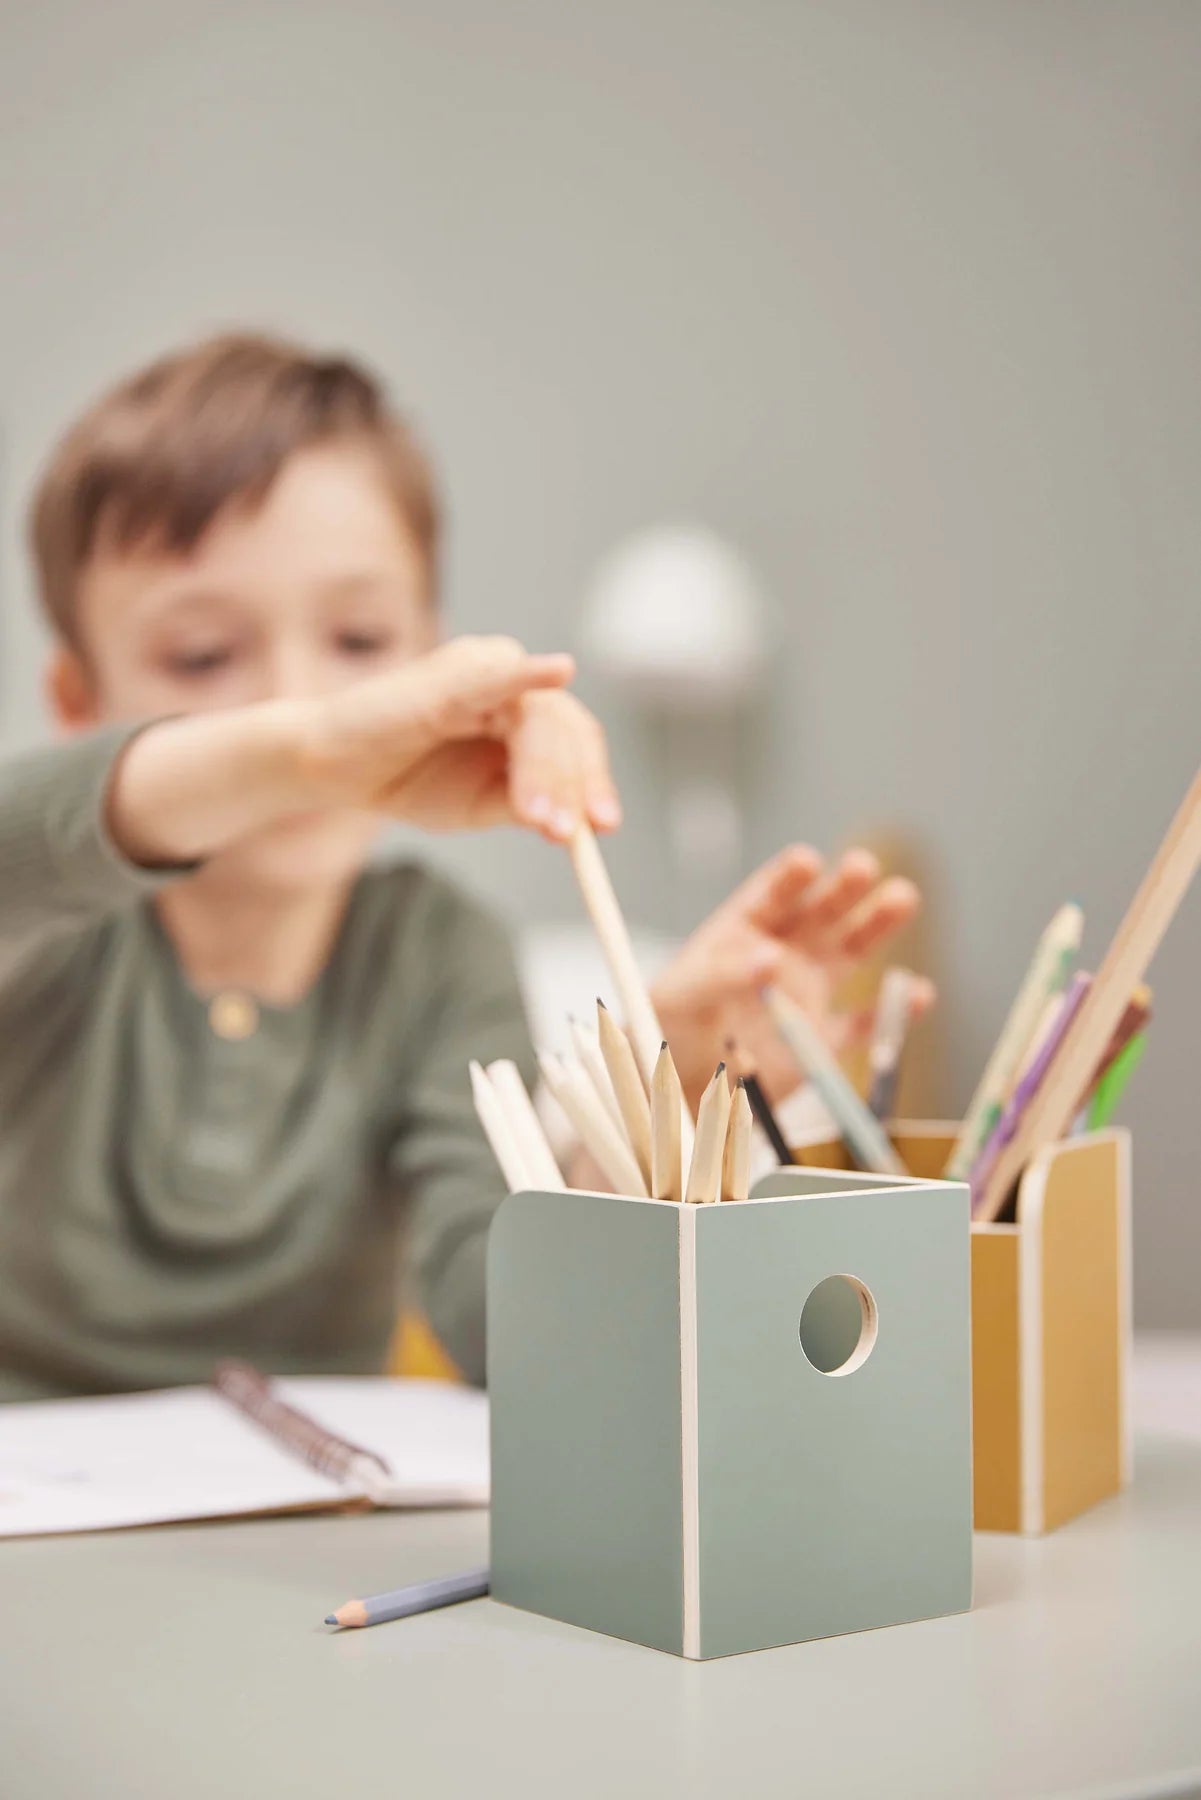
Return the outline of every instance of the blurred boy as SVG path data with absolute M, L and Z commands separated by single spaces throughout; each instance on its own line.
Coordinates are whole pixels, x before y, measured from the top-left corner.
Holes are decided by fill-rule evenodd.
M 420 866 L 368 867 L 373 839 L 388 816 L 437 830 L 516 822 L 563 842 L 580 816 L 608 831 L 621 819 L 599 726 L 568 692 L 570 658 L 531 655 L 507 638 L 438 641 L 438 511 L 430 473 L 411 435 L 363 370 L 272 341 L 235 337 L 208 342 L 143 371 L 97 403 L 56 450 L 35 501 L 32 536 L 42 598 L 55 634 L 47 690 L 66 742 L 0 763 L 0 1396 L 111 1390 L 206 1379 L 219 1355 L 245 1355 L 274 1370 L 379 1371 L 396 1316 L 401 1256 L 433 1329 L 471 1380 L 484 1377 L 484 1244 L 502 1186 L 473 1118 L 465 1072 L 469 1057 L 531 1059 L 509 942 L 493 917 Z M 854 854 L 830 875 L 801 848 L 772 863 L 705 925 L 662 979 L 655 996 L 689 1087 L 700 1087 L 729 1028 L 756 1033 L 758 985 L 776 975 L 821 1013 L 840 970 L 910 916 L 917 896 Z

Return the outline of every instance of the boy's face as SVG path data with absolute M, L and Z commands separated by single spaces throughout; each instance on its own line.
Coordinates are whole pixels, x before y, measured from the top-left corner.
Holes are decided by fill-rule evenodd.
M 317 697 L 431 649 L 438 635 L 421 557 L 369 448 L 335 443 L 299 452 L 286 464 L 259 509 L 223 512 L 189 555 L 101 553 L 84 570 L 77 604 L 82 655 L 60 647 L 50 671 L 50 697 L 60 723 L 75 731 L 108 722 L 236 707 L 268 699 Z M 379 823 L 369 815 L 327 812 L 291 819 L 222 853 L 212 871 L 261 888 L 294 889 L 348 879 L 361 867 Z

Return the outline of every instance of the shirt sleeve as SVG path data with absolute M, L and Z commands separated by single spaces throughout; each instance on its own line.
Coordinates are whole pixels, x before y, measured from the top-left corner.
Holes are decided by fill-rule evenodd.
M 112 842 L 103 819 L 107 790 L 116 762 L 142 725 L 125 725 L 0 759 L 0 962 L 8 964 L 56 933 L 92 923 L 145 897 L 185 869 L 145 869 L 129 861 Z
M 535 1063 L 511 943 L 501 923 L 482 910 L 460 901 L 452 925 L 438 936 L 439 976 L 423 1018 L 408 1092 L 391 1151 L 391 1166 L 410 1202 L 405 1265 L 418 1301 L 444 1348 L 469 1380 L 482 1385 L 485 1374 L 485 1282 L 487 1231 L 506 1188 L 474 1112 L 468 1072 L 469 1060 L 513 1059 L 529 1087 L 533 1085 Z

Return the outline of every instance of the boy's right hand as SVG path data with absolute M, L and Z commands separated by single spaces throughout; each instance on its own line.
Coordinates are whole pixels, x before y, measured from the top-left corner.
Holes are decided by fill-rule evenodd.
M 581 817 L 603 831 L 620 822 L 620 807 L 610 773 L 603 731 L 593 716 L 565 689 L 575 670 L 570 655 L 531 655 L 511 638 L 467 637 L 448 642 L 426 656 L 319 701 L 304 723 L 304 764 L 313 782 L 334 804 L 366 807 L 434 829 L 471 829 L 506 823 L 524 824 L 559 842 L 568 840 Z
M 165 720 L 132 739 L 117 768 L 107 800 L 108 823 L 115 841 L 133 860 L 152 865 L 203 858 L 283 817 L 330 807 L 377 811 L 433 829 L 479 828 L 500 823 L 525 824 L 555 841 L 567 841 L 581 817 L 602 831 L 620 823 L 620 808 L 609 770 L 603 730 L 589 712 L 565 689 L 575 670 L 569 655 L 532 656 L 510 638 L 460 638 L 410 662 L 328 695 L 276 701 Z

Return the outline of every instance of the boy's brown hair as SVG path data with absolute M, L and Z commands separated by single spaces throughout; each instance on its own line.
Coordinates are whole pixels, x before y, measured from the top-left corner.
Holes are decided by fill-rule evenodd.
M 320 357 L 282 340 L 253 335 L 225 335 L 163 358 L 118 385 L 87 410 L 57 446 L 36 491 L 31 512 L 31 540 L 43 603 L 56 630 L 70 643 L 74 638 L 78 576 L 98 548 L 188 553 L 220 513 L 229 506 L 260 504 L 289 457 L 301 449 L 338 439 L 358 440 L 374 450 L 423 559 L 431 596 L 437 584 L 439 509 L 430 466 L 405 421 L 391 409 L 379 382 L 350 359 Z

